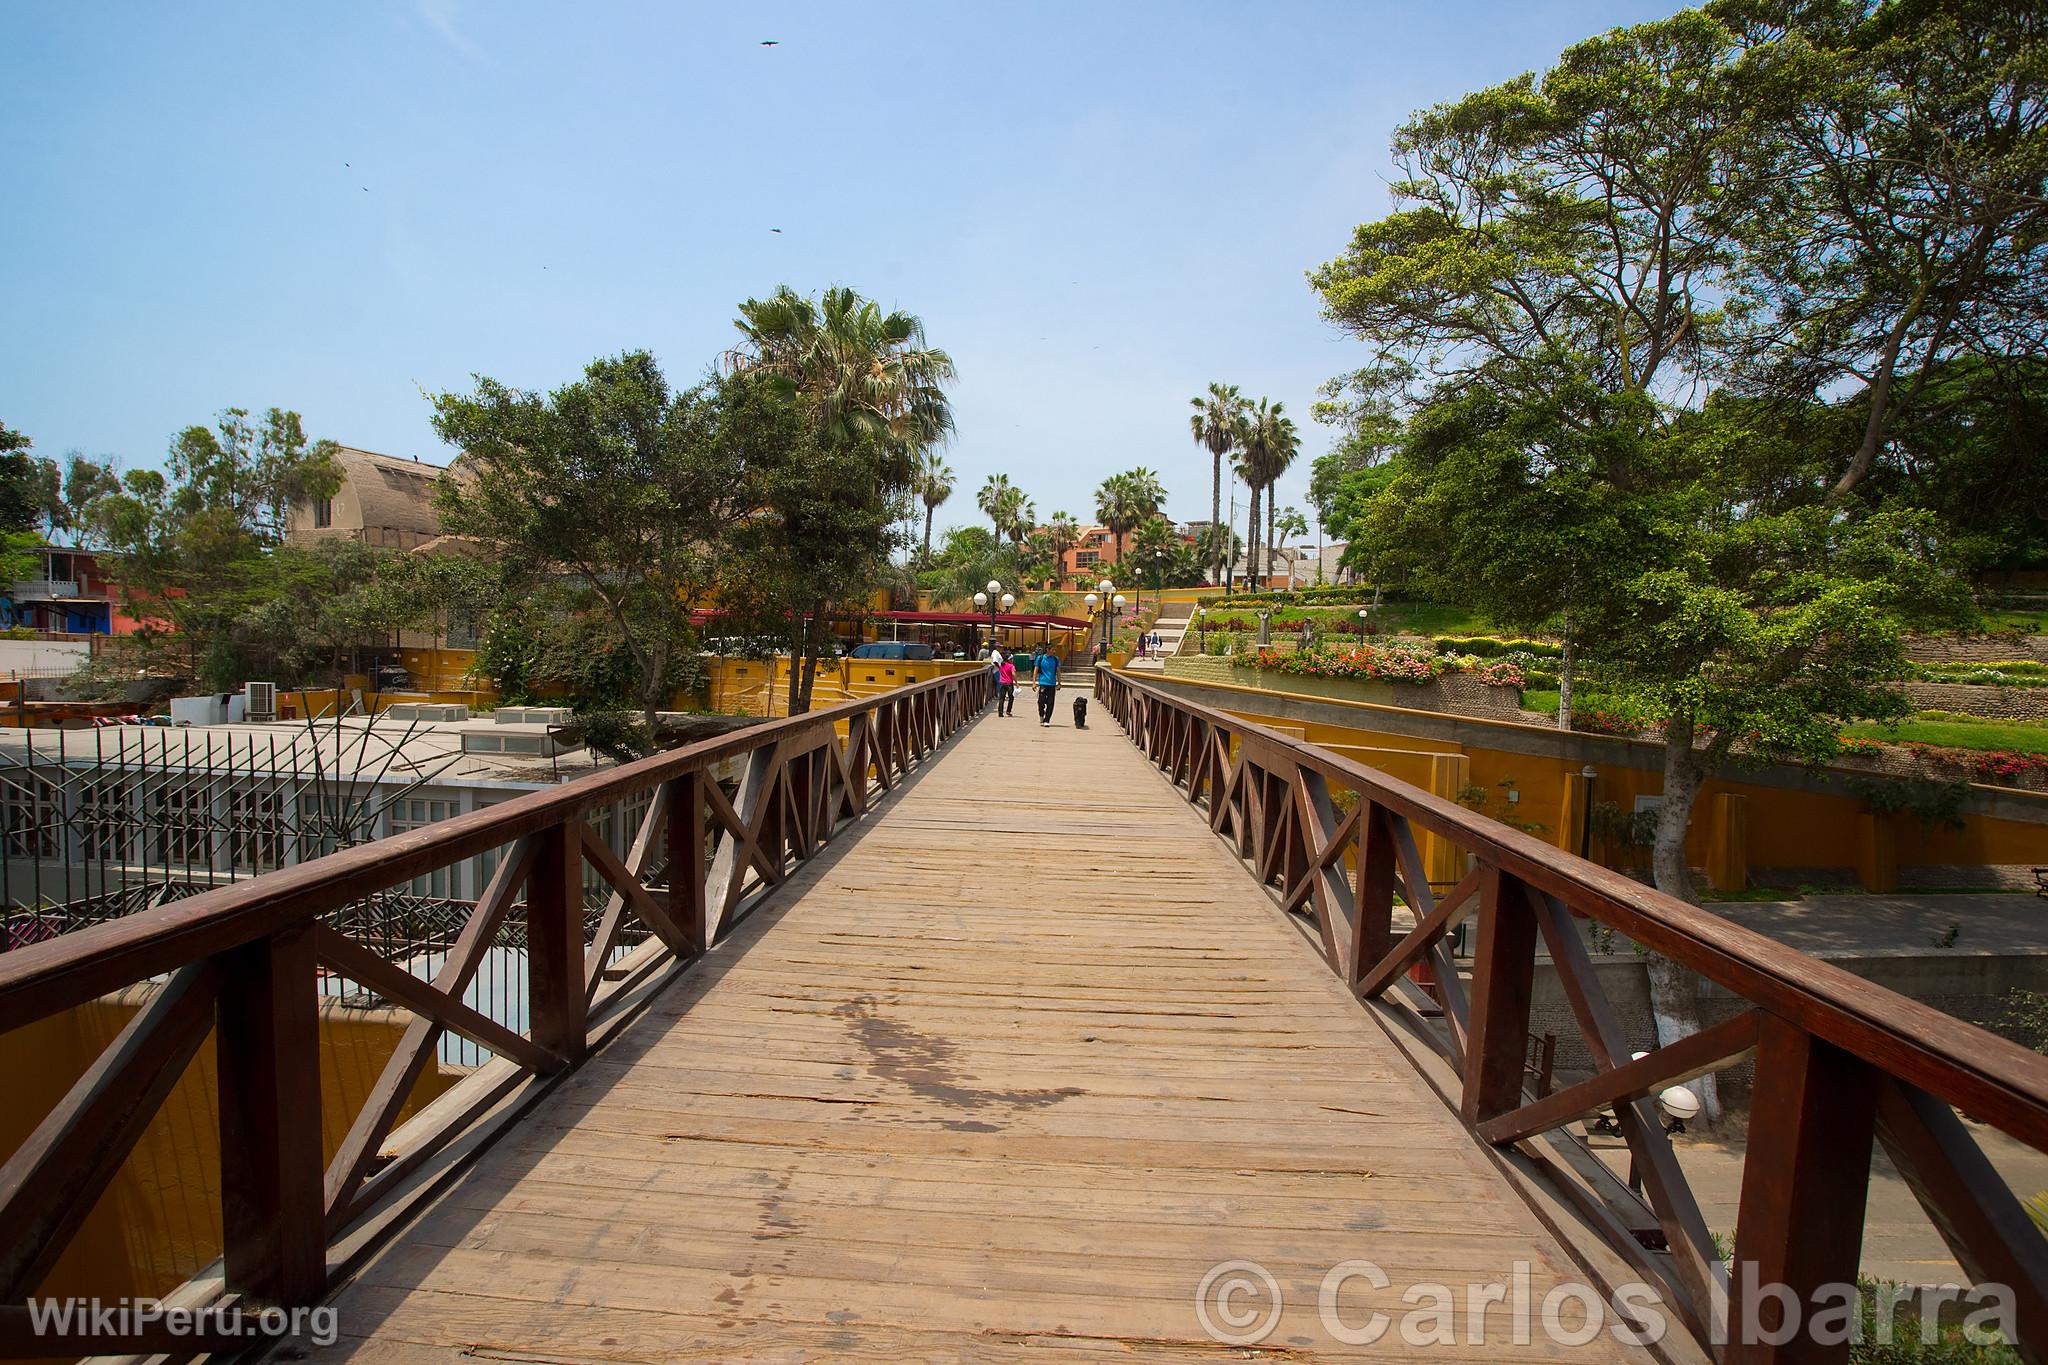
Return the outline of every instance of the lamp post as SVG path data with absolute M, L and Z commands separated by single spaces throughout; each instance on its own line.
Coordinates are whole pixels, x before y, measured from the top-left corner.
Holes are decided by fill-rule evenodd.
M 1113 612 L 1122 609 L 1127 600 L 1120 594 L 1115 594 L 1113 582 L 1105 577 L 1097 585 L 1098 593 L 1087 594 L 1084 598 L 1084 604 L 1092 613 L 1099 601 L 1103 612 L 1103 626 L 1101 640 L 1101 655 L 1106 658 L 1111 642 Z
M 992 648 L 997 644 L 997 611 L 1008 613 L 1014 605 L 1016 600 L 1013 594 L 1003 592 L 1001 582 L 993 579 L 988 582 L 985 591 L 975 593 L 972 599 L 977 611 L 985 609 L 988 613 L 990 640 Z
M 1369 608 L 1362 607 L 1358 610 L 1357 615 L 1361 623 L 1360 634 L 1362 642 L 1368 633 Z
M 1206 657 L 1206 619 L 1207 611 L 1206 607 L 1198 607 L 1197 612 L 1199 647 L 1201 653 Z

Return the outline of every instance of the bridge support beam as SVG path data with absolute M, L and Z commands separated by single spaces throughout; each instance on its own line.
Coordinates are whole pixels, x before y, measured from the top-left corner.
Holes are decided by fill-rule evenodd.
M 1466 1122 L 1474 1124 L 1520 1107 L 1533 986 L 1535 950 L 1540 929 L 1523 882 L 1490 865 L 1481 868 L 1479 929 L 1474 966 L 1474 989 L 1461 1111 Z
M 1820 1345 L 1811 1332 L 1814 1314 L 1840 1308 L 1835 1296 L 1814 1297 L 1825 1286 L 1855 1286 L 1862 1237 L 1880 1077 L 1867 1063 L 1768 1013 L 1762 1019 L 1738 1221 L 1725 1365 L 1765 1365 L 1779 1361 L 1834 1362 L 1848 1359 L 1848 1342 Z
M 326 1291 L 326 1240 L 318 1008 L 314 922 L 310 920 L 232 950 L 225 957 L 216 1028 L 223 1219 L 223 1268 L 228 1289 L 281 1304 L 316 1303 Z

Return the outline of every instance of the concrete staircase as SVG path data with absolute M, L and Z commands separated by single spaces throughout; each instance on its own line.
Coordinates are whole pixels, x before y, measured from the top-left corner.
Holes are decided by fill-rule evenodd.
M 1164 672 L 1164 658 L 1179 651 L 1181 642 L 1191 623 L 1194 606 L 1192 602 L 1169 602 L 1164 605 L 1153 629 L 1160 637 L 1160 649 L 1143 657 L 1133 657 L 1128 666 L 1133 671 Z

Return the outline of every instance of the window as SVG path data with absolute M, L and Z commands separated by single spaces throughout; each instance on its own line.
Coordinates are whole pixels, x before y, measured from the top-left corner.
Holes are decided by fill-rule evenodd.
M 1076 555 L 1076 567 L 1090 566 L 1098 563 L 1100 559 L 1100 553 L 1096 550 L 1077 550 Z
M 237 869 L 262 871 L 276 868 L 282 863 L 285 837 L 282 794 L 276 787 L 232 790 L 228 795 L 228 840 L 231 863 Z
M 83 853 L 86 858 L 102 861 L 127 862 L 129 857 L 129 838 L 134 825 L 129 809 L 129 790 L 126 781 L 113 778 L 103 778 L 85 783 L 79 790 L 78 825 L 83 843 Z
M 52 858 L 61 857 L 63 824 L 62 793 L 57 784 L 24 767 L 7 769 L 0 796 L 4 796 L 4 813 L 7 851 L 14 856 Z
M 314 528 L 330 528 L 333 523 L 331 498 L 323 497 L 316 500 L 314 504 Z
M 459 805 L 454 799 L 408 798 L 393 803 L 390 810 L 389 833 L 395 835 L 447 819 L 458 813 Z M 453 896 L 453 868 L 440 867 L 411 881 L 410 889 L 414 895 L 447 900 Z
M 212 867 L 212 803 L 208 787 L 198 783 L 164 786 L 150 794 L 150 822 L 153 826 L 158 861 L 167 868 L 182 866 L 204 869 Z

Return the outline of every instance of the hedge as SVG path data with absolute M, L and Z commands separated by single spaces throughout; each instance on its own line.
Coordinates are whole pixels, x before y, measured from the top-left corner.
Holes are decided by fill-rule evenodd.
M 1562 658 L 1562 646 L 1554 642 L 1525 639 L 1505 639 L 1490 636 L 1462 637 L 1434 637 L 1432 643 L 1437 653 L 1481 657 L 1499 657 L 1510 654 L 1523 653 L 1542 658 Z

